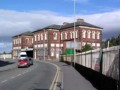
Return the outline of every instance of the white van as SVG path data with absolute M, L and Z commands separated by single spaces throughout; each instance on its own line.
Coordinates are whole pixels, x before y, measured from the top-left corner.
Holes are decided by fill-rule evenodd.
M 20 59 L 23 59 L 27 57 L 27 53 L 25 52 L 20 52 Z

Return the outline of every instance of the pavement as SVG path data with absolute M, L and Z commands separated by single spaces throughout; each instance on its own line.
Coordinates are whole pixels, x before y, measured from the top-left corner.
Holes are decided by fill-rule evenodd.
M 17 63 L 16 62 L 18 61 L 10 59 L 7 59 L 3 60 L 5 59 L 0 59 L 0 72 L 5 71 L 16 68 L 17 67 Z
M 93 87 L 91 83 L 87 80 L 78 72 L 73 68 L 73 66 L 65 64 L 67 63 L 59 62 L 52 62 L 54 63 L 60 67 L 62 69 L 58 72 L 60 72 L 59 79 L 57 83 L 58 83 L 57 88 L 57 90 L 97 90 L 97 89 Z

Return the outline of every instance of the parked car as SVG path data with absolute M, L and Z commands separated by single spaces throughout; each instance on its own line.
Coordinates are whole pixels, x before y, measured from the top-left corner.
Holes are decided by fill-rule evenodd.
M 30 62 L 28 58 L 24 58 L 26 59 L 19 59 L 18 62 L 18 68 L 21 67 L 26 67 L 30 66 Z
M 33 65 L 33 59 L 30 57 L 28 57 L 30 64 L 31 65 Z

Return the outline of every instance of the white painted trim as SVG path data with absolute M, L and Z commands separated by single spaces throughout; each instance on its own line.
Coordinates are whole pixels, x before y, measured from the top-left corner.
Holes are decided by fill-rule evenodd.
M 90 27 L 80 26 L 78 27 L 83 28 L 95 29 L 102 30 L 102 29 Z

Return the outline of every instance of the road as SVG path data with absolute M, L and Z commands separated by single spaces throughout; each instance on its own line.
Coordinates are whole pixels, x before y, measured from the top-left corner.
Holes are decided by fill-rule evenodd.
M 4 71 L 0 72 L 0 90 L 49 90 L 50 87 L 56 72 L 56 67 L 50 64 L 42 62 L 40 62 L 38 61 L 33 63 L 35 64 L 27 68 L 17 68 L 17 66 L 16 64 L 16 68 L 10 69 L 12 70 Z

